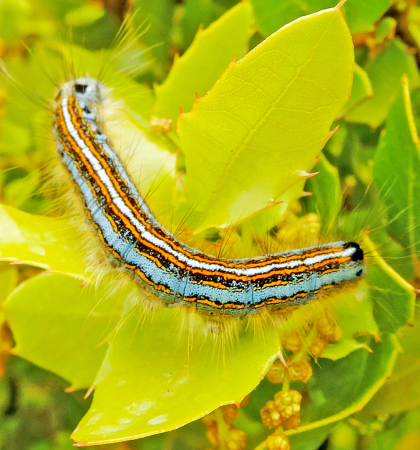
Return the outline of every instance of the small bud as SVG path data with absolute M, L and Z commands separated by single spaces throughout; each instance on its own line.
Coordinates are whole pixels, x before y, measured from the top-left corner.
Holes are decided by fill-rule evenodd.
M 233 421 L 237 420 L 238 416 L 238 411 L 239 411 L 236 405 L 229 404 L 221 407 L 224 420 L 228 423 L 230 423 Z
M 289 376 L 291 380 L 296 381 L 301 381 L 305 383 L 310 379 L 313 373 L 312 367 L 308 361 L 296 361 L 298 362 L 293 362 L 288 366 Z
M 273 363 L 266 375 L 267 378 L 271 383 L 276 384 L 283 383 L 285 378 L 285 368 L 284 364 L 280 362 L 275 362 L 277 363 Z
M 214 423 L 214 425 L 209 426 L 206 435 L 207 437 L 213 447 L 218 447 L 220 446 L 220 442 L 218 430 L 216 423 Z
M 297 330 L 290 331 L 292 332 L 286 334 L 282 342 L 283 347 L 286 349 L 290 351 L 295 352 L 299 351 L 302 347 L 302 340 L 300 335 Z
M 326 340 L 325 342 L 322 338 L 316 337 L 312 343 L 309 348 L 309 351 L 312 355 L 316 359 L 321 357 L 328 344 Z
M 270 400 L 266 404 L 262 409 L 260 414 L 262 419 L 263 424 L 269 428 L 276 428 L 280 426 L 281 424 L 281 417 L 275 406 L 274 401 Z
M 150 123 L 151 131 L 155 133 L 155 134 L 159 134 L 166 135 L 173 127 L 173 120 L 168 118 L 160 118 L 155 116 L 151 116 Z
M 287 436 L 282 432 L 276 432 L 272 434 L 266 439 L 266 444 L 267 450 L 289 450 L 291 449 L 290 442 Z
M 247 434 L 243 431 L 231 426 L 230 430 L 229 431 L 229 437 L 226 441 L 226 448 L 229 450 L 244 450 L 246 447 Z

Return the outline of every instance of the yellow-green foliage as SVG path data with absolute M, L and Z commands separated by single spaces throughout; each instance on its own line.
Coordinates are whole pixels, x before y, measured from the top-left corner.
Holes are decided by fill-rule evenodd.
M 70 449 L 69 434 L 80 445 L 126 442 L 124 449 L 242 449 L 246 448 L 273 449 L 281 442 L 295 449 L 316 450 L 328 437 L 330 449 L 392 449 L 415 445 L 420 413 L 418 346 L 420 322 L 414 311 L 420 252 L 420 146 L 416 129 L 420 118 L 419 80 L 420 8 L 411 1 L 351 0 L 337 6 L 335 0 L 184 0 L 136 0 L 123 33 L 119 31 L 125 2 L 57 1 L 0 0 L 0 48 L 3 76 L 0 82 L 0 402 L 0 450 Z M 93 255 L 77 229 L 71 202 L 55 194 L 56 187 L 43 181 L 55 152 L 51 133 L 51 100 L 58 85 L 69 78 L 88 74 L 105 81 L 113 107 L 104 109 L 107 128 L 151 208 L 167 228 L 176 231 L 193 246 L 234 257 L 277 251 L 281 244 L 291 245 L 335 238 L 336 234 L 361 241 L 369 264 L 366 280 L 355 288 L 326 300 L 324 305 L 306 305 L 278 328 L 258 319 L 226 338 L 209 335 L 201 317 L 170 308 L 145 312 L 139 302 L 137 288 L 108 274 L 100 280 L 89 262 Z M 284 375 L 284 365 L 274 365 L 267 378 L 283 381 L 283 390 L 263 378 L 277 357 L 287 358 L 290 369 L 302 370 L 300 375 Z M 298 410 L 301 394 L 301 410 L 286 417 L 284 402 L 290 397 Z M 276 408 L 283 408 L 278 420 L 284 428 L 270 431 L 265 425 L 274 423 Z M 92 404 L 74 391 L 94 389 Z M 223 405 L 239 404 L 250 394 L 238 413 Z M 206 426 L 192 422 L 210 413 L 203 421 Z M 308 353 L 318 358 L 310 367 Z

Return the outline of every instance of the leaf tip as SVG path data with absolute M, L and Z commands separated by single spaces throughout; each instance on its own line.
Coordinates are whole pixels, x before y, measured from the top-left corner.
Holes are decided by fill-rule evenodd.
M 336 126 L 336 127 L 331 130 L 330 131 L 330 137 L 331 137 L 336 133 L 339 128 L 339 125 Z
M 94 391 L 95 387 L 93 384 L 87 391 L 84 396 L 85 401 L 89 396 L 90 396 L 93 391 Z
M 311 192 L 306 191 L 302 191 L 301 197 L 309 197 L 313 195 L 313 193 Z
M 342 0 L 336 5 L 336 9 L 340 9 L 347 1 L 348 0 Z
M 304 170 L 300 170 L 302 171 L 298 171 L 298 175 L 302 177 L 307 179 L 310 178 L 314 177 L 319 174 L 319 171 L 311 173 L 308 172 Z

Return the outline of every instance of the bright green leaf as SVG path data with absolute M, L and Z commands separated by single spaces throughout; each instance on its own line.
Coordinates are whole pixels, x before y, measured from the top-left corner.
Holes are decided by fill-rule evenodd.
M 260 30 L 265 37 L 275 32 L 277 29 L 298 18 L 324 9 L 334 7 L 338 2 L 335 0 L 305 0 L 297 2 L 293 0 L 284 0 L 280 1 L 276 0 L 250 0 L 255 12 L 256 20 Z
M 0 154 L 10 154 L 15 155 L 27 151 L 30 143 L 30 136 L 28 130 L 20 126 L 13 122 L 6 119 L 2 123 L 2 134 L 0 144 Z
M 87 255 L 84 250 L 80 250 L 80 242 L 75 237 L 75 230 L 66 220 L 33 215 L 25 213 L 5 205 L 0 205 L 0 260 L 5 260 L 28 264 L 46 269 L 69 274 L 76 277 L 83 278 L 85 274 L 86 261 Z
M 91 386 L 106 354 L 107 348 L 104 342 L 109 332 L 118 321 L 118 305 L 106 298 L 107 293 L 103 284 L 99 290 L 94 287 L 82 287 L 79 280 L 58 274 L 41 274 L 19 285 L 9 297 L 5 304 L 6 317 L 12 328 L 16 344 L 14 353 L 60 375 L 71 383 L 70 391 Z
M 302 16 L 327 8 L 335 6 L 338 2 L 337 0 L 284 0 L 280 1 L 274 0 L 250 0 L 254 8 L 257 21 L 260 29 L 265 36 L 270 34 L 283 25 Z M 348 0 L 342 7 L 345 16 L 352 34 L 367 32 L 372 30 L 374 25 L 383 14 L 392 4 L 392 0 L 377 0 L 373 1 L 357 0 Z
M 345 357 L 351 352 L 357 349 L 363 348 L 369 351 L 370 349 L 363 340 L 358 341 L 355 337 L 363 335 L 372 335 L 378 337 L 379 333 L 378 326 L 375 321 L 372 310 L 373 305 L 372 300 L 366 293 L 366 285 L 362 283 L 354 292 L 349 293 L 345 293 L 338 297 L 334 303 L 334 317 L 343 334 L 342 338 L 337 344 L 330 344 L 324 352 L 322 357 L 336 360 Z
M 365 123 L 373 127 L 379 126 L 386 119 L 389 108 L 395 96 L 399 91 L 400 81 L 403 74 L 407 75 L 409 79 L 411 88 L 413 89 L 419 86 L 419 75 L 413 55 L 400 40 L 396 38 L 391 41 L 376 57 L 368 61 L 364 69 L 371 82 L 373 92 L 373 96 L 362 103 L 352 110 L 346 117 L 346 121 Z
M 404 76 L 403 85 L 399 84 L 398 95 L 391 107 L 386 124 L 386 133 L 381 137 L 374 161 L 374 182 L 389 211 L 388 229 L 391 234 L 413 253 L 416 252 L 420 257 L 420 212 L 418 194 L 420 190 L 420 143 L 413 117 L 409 92 L 408 79 Z
M 376 30 L 376 34 L 375 39 L 376 43 L 381 43 L 386 40 L 385 39 L 394 37 L 397 24 L 397 22 L 395 18 L 391 17 L 384 17 L 379 24 Z
M 358 105 L 373 95 L 373 91 L 371 83 L 367 74 L 361 67 L 355 64 L 353 84 L 351 93 L 351 97 L 339 114 L 340 118 L 346 115 Z
M 418 344 L 420 337 L 420 329 L 419 324 L 420 316 L 418 313 L 413 327 L 412 325 L 400 328 L 397 335 L 402 350 L 397 359 L 392 375 L 385 385 L 376 394 L 366 407 L 365 413 L 377 415 L 384 414 L 395 414 L 412 409 L 416 408 L 420 406 L 420 385 L 418 382 L 420 374 L 420 348 Z
M 194 41 L 184 55 L 175 59 L 172 69 L 162 86 L 156 86 L 156 97 L 155 114 L 160 117 L 167 117 L 176 120 L 179 115 L 180 107 L 185 112 L 189 112 L 194 103 L 196 93 L 200 96 L 204 96 L 218 79 L 225 69 L 235 56 L 242 57 L 246 52 L 248 41 L 252 31 L 252 10 L 249 4 L 241 2 L 226 13 L 218 20 L 204 30 L 199 30 Z
M 105 10 L 98 5 L 94 4 L 85 4 L 77 8 L 76 8 L 68 13 L 65 18 L 67 24 L 74 27 L 91 25 L 94 22 L 104 16 Z
M 374 433 L 365 440 L 365 445 L 368 450 L 417 450 L 420 446 L 420 433 L 419 429 L 420 417 L 420 409 L 419 409 L 391 417 L 384 425 L 380 420 L 385 416 L 380 416 L 375 424 L 374 422 L 372 429 L 377 428 L 379 432 Z
M 164 308 L 155 312 L 151 318 L 142 319 L 137 313 L 126 319 L 110 344 L 109 350 L 97 380 L 92 406 L 71 437 L 78 443 L 84 445 L 128 440 L 172 430 L 201 417 L 221 405 L 239 402 L 257 386 L 279 351 L 278 337 L 274 329 L 263 334 L 243 331 L 237 339 L 222 342 L 207 334 L 202 319 L 196 315 L 190 318 L 190 326 L 181 326 L 181 310 Z
M 420 9 L 417 4 L 413 4 L 409 9 L 408 14 L 408 27 L 410 32 L 417 43 L 418 46 L 420 42 Z
M 346 357 L 336 361 L 322 358 L 318 360 L 318 365 L 314 365 L 314 374 L 307 384 L 310 394 L 307 398 L 307 402 L 302 407 L 302 425 L 295 430 L 286 431 L 286 434 L 291 435 L 308 431 L 336 422 L 362 409 L 385 382 L 391 373 L 398 353 L 398 345 L 395 338 L 391 335 L 384 335 L 381 342 L 375 342 L 373 338 L 366 342 L 372 350 L 372 354 L 364 349 L 356 350 Z
M 301 433 L 292 435 L 289 437 L 292 450 L 317 450 L 321 447 L 323 442 L 327 439 L 328 435 L 331 431 L 337 424 L 329 424 L 325 426 L 317 428 L 316 429 Z
M 6 262 L 0 262 L 0 305 L 1 305 L 13 289 L 14 289 L 18 282 L 18 274 L 17 267 L 10 264 Z
M 188 199 L 200 211 L 204 211 L 200 228 L 212 226 L 226 226 L 242 220 L 276 200 L 289 188 L 301 180 L 330 135 L 330 124 L 348 98 L 350 92 L 353 64 L 352 44 L 347 26 L 339 9 L 331 9 L 299 20 L 280 30 L 253 50 L 242 60 L 230 66 L 206 97 L 196 104 L 192 112 L 181 117 L 178 124 L 182 148 L 186 156 Z
M 211 23 L 216 21 L 222 9 L 212 0 L 188 0 L 184 2 L 182 9 L 182 16 L 178 24 L 181 44 L 183 48 L 189 47 L 193 40 L 199 28 L 202 27 L 207 28 Z
M 360 0 L 348 0 L 344 6 L 346 19 L 352 34 L 362 33 L 370 31 L 374 28 L 374 25 L 392 4 L 394 0 L 376 0 L 372 1 Z
M 23 178 L 17 178 L 7 184 L 5 188 L 4 197 L 7 203 L 11 204 L 18 208 L 23 208 L 23 206 L 27 201 L 30 196 L 34 194 L 39 187 L 41 175 L 39 170 L 32 170 L 28 175 Z
M 342 207 L 342 200 L 341 185 L 337 168 L 331 165 L 323 153 L 321 155 L 320 160 L 313 170 L 320 173 L 313 178 L 306 180 L 305 190 L 314 194 L 307 200 L 308 212 L 314 212 L 319 214 L 322 219 L 323 232 L 327 234 L 331 227 L 335 224 Z
M 143 38 L 146 44 L 152 48 L 153 54 L 159 63 L 164 66 L 167 62 L 168 58 L 168 52 L 170 44 L 170 35 L 172 28 L 172 24 L 174 12 L 174 2 L 170 0 L 136 0 L 135 5 L 135 13 L 133 17 L 136 25 L 142 29 L 145 29 L 145 23 L 148 28 Z
M 365 252 L 370 255 L 370 263 L 366 278 L 369 285 L 370 295 L 374 303 L 373 313 L 376 321 L 381 332 L 393 333 L 412 319 L 414 313 L 415 295 L 415 289 L 409 284 L 390 267 L 386 263 L 380 256 L 375 248 L 373 244 L 366 235 L 363 240 L 363 247 Z

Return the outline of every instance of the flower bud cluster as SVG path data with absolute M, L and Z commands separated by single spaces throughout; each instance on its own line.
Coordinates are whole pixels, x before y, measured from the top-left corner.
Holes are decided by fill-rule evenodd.
M 234 405 L 226 405 L 221 407 L 218 411 L 214 411 L 201 419 L 207 427 L 207 431 L 206 435 L 213 447 L 217 448 L 221 447 L 221 443 L 223 440 L 224 446 L 227 450 L 244 450 L 246 447 L 247 434 L 241 430 L 237 429 L 231 422 L 238 418 L 238 408 Z M 221 420 L 223 424 L 223 431 L 221 433 L 219 421 Z
M 290 442 L 287 436 L 282 432 L 277 431 L 272 434 L 266 439 L 266 444 L 267 450 L 289 450 L 291 449 Z
M 273 400 L 268 401 L 261 411 L 262 422 L 269 428 L 276 428 L 280 426 L 292 429 L 296 429 L 300 422 L 300 406 L 302 398 L 301 394 L 295 390 L 288 390 L 276 393 Z

